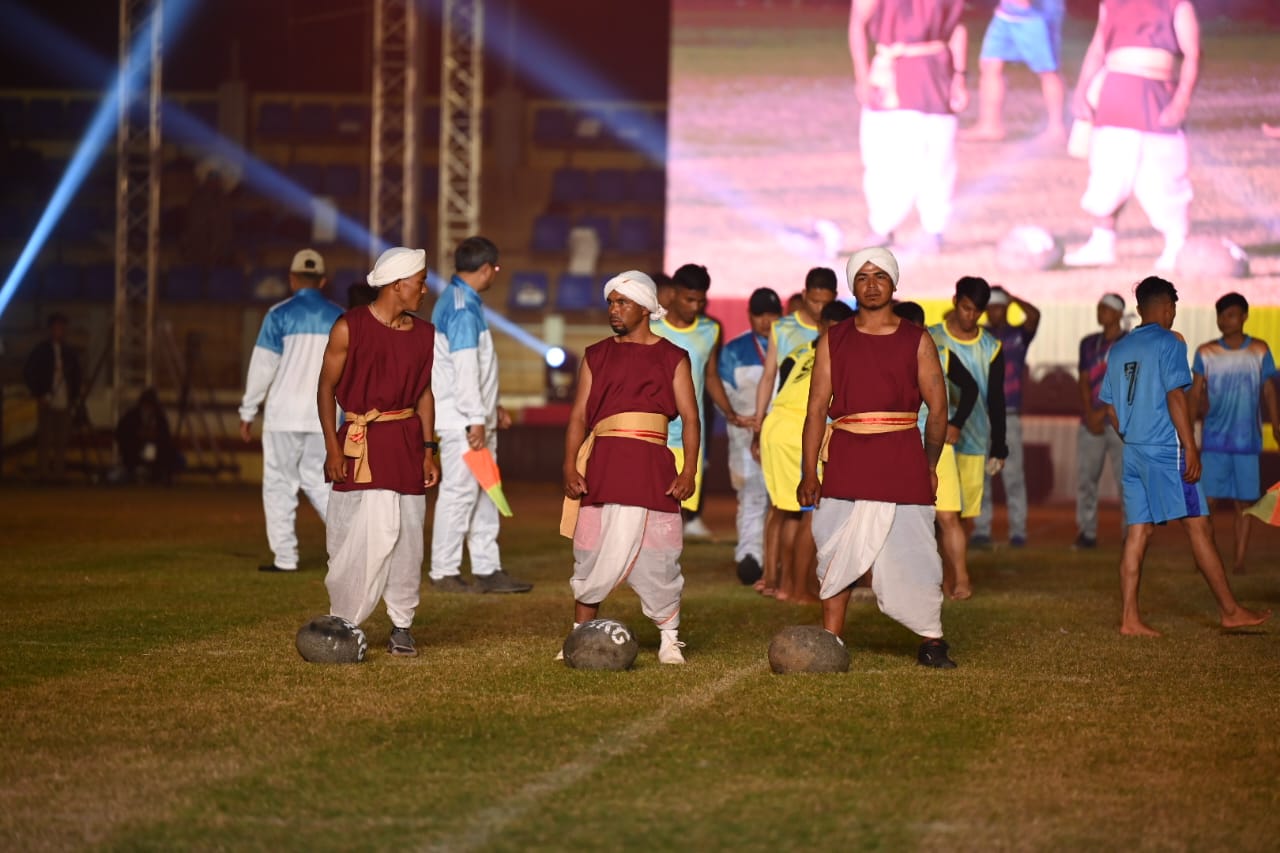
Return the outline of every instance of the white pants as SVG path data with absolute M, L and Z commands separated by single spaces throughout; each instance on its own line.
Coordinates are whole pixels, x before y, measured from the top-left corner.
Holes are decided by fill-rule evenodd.
M 661 629 L 679 628 L 681 595 L 684 582 L 679 563 L 683 542 L 683 523 L 680 513 L 664 513 L 640 507 L 607 504 L 602 506 L 585 506 L 581 509 L 574 537 L 574 569 L 570 583 L 576 601 L 591 605 L 599 604 L 624 580 L 634 589 L 641 601 L 643 612 Z
M 735 562 L 751 556 L 763 565 L 763 541 L 765 520 L 770 502 L 762 469 L 751 454 L 751 431 L 730 425 L 728 429 L 729 443 L 729 469 L 732 484 L 737 493 L 738 502 L 736 518 L 737 540 L 734 555 Z
M 1193 195 L 1188 175 L 1188 151 L 1186 137 L 1182 132 L 1174 134 L 1148 133 L 1129 128 L 1094 127 L 1090 139 L 1089 166 L 1090 170 L 1087 188 L 1081 202 L 1084 211 L 1095 217 L 1112 216 L 1131 196 L 1137 198 L 1153 227 L 1168 238 L 1183 239 L 1188 231 L 1188 208 Z
M 860 148 L 864 168 L 863 189 L 868 208 L 869 227 L 875 234 L 888 235 L 898 228 L 914 208 L 918 211 L 922 226 L 927 233 L 938 235 L 944 233 L 950 217 L 957 172 L 955 153 L 956 116 L 924 113 L 908 110 L 873 110 L 864 108 L 860 115 Z
M 818 574 L 823 600 L 834 597 L 874 567 L 872 583 L 880 611 L 924 638 L 941 638 L 942 567 L 934 531 L 935 510 L 932 506 L 891 504 L 877 501 L 853 501 L 823 498 L 813 513 L 812 530 L 818 549 Z
M 371 615 L 380 599 L 385 601 L 388 615 L 394 627 L 407 628 L 412 624 L 420 594 L 425 502 L 425 495 L 404 495 L 390 490 L 374 489 L 354 492 L 334 492 L 329 503 L 329 514 L 326 520 L 329 567 L 325 582 L 330 597 L 331 613 L 359 625 Z
M 1010 537 L 1026 538 L 1028 506 L 1026 486 L 1024 450 L 1020 413 L 1006 410 L 1006 442 L 1009 454 L 999 475 L 1005 488 L 1006 504 Z M 994 507 L 992 476 L 988 473 L 985 477 L 981 511 L 974 524 L 973 535 L 991 536 Z
M 300 487 L 322 520 L 326 518 L 330 489 L 324 475 L 324 466 L 326 455 L 324 440 L 322 433 L 282 431 L 263 431 L 262 436 L 263 458 L 262 493 L 268 543 L 273 555 L 275 567 L 295 570 L 298 565 L 298 545 L 295 526 L 299 492 Z
M 464 541 L 470 556 L 472 576 L 485 576 L 501 569 L 497 538 L 499 533 L 499 512 L 462 459 L 462 454 L 469 449 L 464 429 L 440 431 L 440 461 L 442 473 L 435 506 L 432 533 L 430 578 L 435 579 L 459 575 L 462 562 Z M 486 430 L 486 445 L 496 458 L 496 435 L 494 430 Z

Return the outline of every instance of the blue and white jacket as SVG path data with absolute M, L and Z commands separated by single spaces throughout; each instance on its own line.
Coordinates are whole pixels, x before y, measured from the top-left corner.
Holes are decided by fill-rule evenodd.
M 480 295 L 456 274 L 440 295 L 433 310 L 431 319 L 436 329 L 432 384 L 435 401 L 435 423 L 437 430 L 464 429 L 471 424 L 483 424 L 488 432 L 496 429 L 498 398 L 498 365 L 491 332 L 486 321 Z

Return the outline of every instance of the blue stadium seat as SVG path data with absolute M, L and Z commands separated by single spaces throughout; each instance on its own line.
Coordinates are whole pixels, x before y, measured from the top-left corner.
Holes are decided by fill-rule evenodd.
M 61 139 L 65 134 L 65 106 L 63 100 L 55 98 L 37 97 L 28 101 L 27 112 L 28 134 L 31 139 L 36 140 Z
M 81 295 L 81 273 L 80 268 L 66 264 L 57 264 L 44 269 L 40 279 L 40 291 L 44 299 L 52 301 L 69 301 L 79 299 Z
M 643 169 L 635 172 L 632 176 L 632 185 L 633 197 L 635 201 L 648 204 L 665 204 L 665 172 L 660 169 Z
M 590 181 L 588 173 L 584 170 L 570 167 L 565 167 L 556 170 L 552 177 L 551 196 L 550 201 L 554 203 L 563 203 L 570 204 L 587 201 L 590 193 Z
M 360 171 L 358 166 L 347 164 L 331 164 L 325 168 L 323 186 L 324 194 L 343 199 L 348 199 L 358 196 L 361 190 Z
M 112 264 L 96 264 L 88 267 L 84 270 L 81 289 L 83 299 L 94 302 L 110 302 L 114 300 L 115 292 L 115 270 Z
M 192 99 L 181 105 L 185 112 L 211 129 L 218 129 L 218 105 L 216 101 L 205 99 Z
M 324 167 L 318 164 L 304 163 L 295 163 L 287 168 L 287 175 L 310 193 L 318 193 L 322 191 L 324 183 Z
M 569 227 L 568 217 L 561 214 L 550 213 L 538 216 L 534 222 L 531 248 L 535 251 L 564 251 L 567 247 Z
M 9 140 L 14 141 L 25 138 L 26 134 L 26 101 L 21 96 L 0 96 L 0 122 Z
M 358 283 L 366 283 L 368 271 L 351 267 L 342 267 L 335 269 L 330 269 L 327 274 L 328 283 L 325 290 L 328 297 L 337 304 L 344 305 L 346 301 L 346 291 L 350 285 Z
M 259 105 L 256 127 L 256 134 L 261 137 L 278 139 L 290 135 L 293 129 L 293 108 L 290 103 L 266 101 Z
M 357 139 L 366 136 L 369 132 L 371 125 L 371 109 L 368 105 L 356 104 L 341 104 L 335 110 L 335 128 L 336 134 L 344 139 Z
M 86 132 L 99 105 L 97 102 L 81 98 L 72 98 L 66 103 L 64 118 L 66 132 L 69 138 L 78 138 Z
M 549 281 L 545 272 L 537 271 L 516 271 L 511 278 L 507 306 L 510 311 L 540 311 L 546 308 L 549 302 Z
M 568 144 L 572 138 L 573 128 L 570 112 L 566 109 L 553 107 L 538 108 L 534 115 L 533 139 L 538 145 L 552 147 L 560 147 Z
M 164 300 L 172 302 L 189 302 L 203 300 L 204 296 L 205 273 L 203 268 L 194 266 L 183 266 L 170 269 L 164 277 L 163 285 L 161 290 Z
M 208 280 L 208 295 L 210 300 L 218 302 L 233 303 L 247 301 L 247 278 L 241 269 L 233 267 L 217 267 L 210 272 Z
M 581 311 L 604 308 L 602 293 L 592 276 L 567 273 L 561 273 L 558 279 L 555 306 L 556 311 Z
M 625 108 L 617 110 L 610 118 L 612 134 L 617 141 L 627 147 L 648 153 L 666 150 L 666 111 L 656 112 L 644 109 Z
M 302 103 L 297 109 L 295 119 L 295 132 L 303 141 L 314 142 L 328 142 L 334 134 L 334 114 L 332 105 L 323 103 Z
M 620 204 L 632 200 L 630 174 L 623 169 L 599 169 L 593 175 L 591 197 L 593 201 L 603 204 Z
M 641 216 L 625 216 L 620 219 L 617 232 L 616 245 L 617 250 L 626 253 L 648 253 L 656 250 L 658 246 L 653 221 L 647 217 Z
M 249 298 L 256 302 L 271 304 L 281 301 L 290 295 L 287 272 L 283 269 L 259 268 L 249 274 Z
M 610 249 L 613 245 L 613 229 L 610 217 L 599 214 L 585 214 L 577 218 L 575 225 L 589 227 L 596 231 L 600 241 L 600 249 Z

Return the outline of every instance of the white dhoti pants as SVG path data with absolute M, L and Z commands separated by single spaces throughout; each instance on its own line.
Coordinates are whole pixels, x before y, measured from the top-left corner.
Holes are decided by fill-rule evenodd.
M 765 520 L 770 502 L 761 465 L 752 457 L 750 449 L 752 435 L 750 430 L 729 425 L 729 466 L 731 482 L 737 494 L 738 502 L 736 518 L 737 540 L 734 555 L 735 562 L 751 556 L 763 565 L 763 541 Z
M 941 638 L 942 570 L 934 529 L 934 510 L 932 506 L 895 504 L 875 501 L 850 501 L 823 497 L 813 514 L 812 527 L 818 550 L 818 576 L 821 582 L 820 596 L 825 600 L 840 593 L 870 569 L 874 568 L 872 584 L 880 611 L 924 638 Z
M 862 109 L 860 124 L 860 150 L 864 168 L 863 189 L 868 208 L 869 227 L 877 234 L 888 235 L 900 226 L 914 208 L 918 211 L 922 226 L 927 233 L 940 235 L 944 232 L 950 218 L 957 171 L 955 154 L 956 116 L 924 113 L 910 110 L 882 110 Z
M 273 555 L 274 566 L 284 569 L 297 569 L 299 557 L 295 524 L 299 488 L 304 493 L 322 520 L 326 517 L 330 486 L 325 482 L 324 467 L 326 454 L 323 434 L 319 433 L 267 430 L 262 433 L 263 463 L 262 493 L 268 543 Z
M 464 429 L 440 431 L 440 453 L 441 477 L 433 518 L 430 577 L 435 580 L 460 574 L 464 542 L 470 555 L 472 576 L 485 576 L 501 569 L 497 538 L 499 533 L 499 511 L 461 458 L 469 448 Z M 496 459 L 497 438 L 494 431 L 486 430 L 486 445 Z
M 1185 237 L 1188 231 L 1188 209 L 1193 193 L 1188 174 L 1188 148 L 1185 134 L 1148 133 L 1133 128 L 1093 127 L 1090 140 L 1088 185 L 1081 201 L 1082 210 L 1096 217 L 1112 216 L 1130 196 L 1136 197 L 1155 229 L 1174 240 Z
M 640 507 L 608 504 L 581 508 L 574 537 L 574 570 L 570 583 L 576 601 L 591 605 L 599 604 L 625 580 L 640 597 L 643 612 L 661 629 L 679 628 L 681 595 L 684 582 L 679 563 L 683 542 L 683 525 L 680 513 L 665 513 Z
M 371 615 L 380 599 L 384 600 L 390 620 L 395 627 L 406 628 L 411 626 L 420 595 L 425 499 L 425 495 L 404 495 L 384 488 L 360 491 L 332 493 L 326 522 L 329 569 L 325 581 L 331 601 L 331 613 L 359 625 Z

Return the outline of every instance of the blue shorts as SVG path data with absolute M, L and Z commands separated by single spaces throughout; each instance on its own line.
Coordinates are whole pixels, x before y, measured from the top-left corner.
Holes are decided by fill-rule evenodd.
M 1064 6 L 1063 0 L 1042 0 L 1040 11 L 1030 11 L 1017 15 L 1006 15 L 997 10 L 985 34 L 979 59 L 993 59 L 1009 62 L 1023 62 L 1036 74 L 1058 71 Z
M 1261 495 L 1259 456 L 1254 454 L 1236 453 L 1225 453 L 1206 451 L 1201 454 L 1202 469 L 1201 484 L 1205 495 L 1210 498 L 1232 499 L 1252 502 L 1258 500 Z
M 1123 500 L 1126 524 L 1144 523 L 1163 524 L 1171 520 L 1208 515 L 1208 504 L 1199 483 L 1187 483 L 1181 478 L 1185 468 L 1185 457 L 1180 447 L 1171 446 L 1125 444 L 1123 451 L 1122 478 Z

